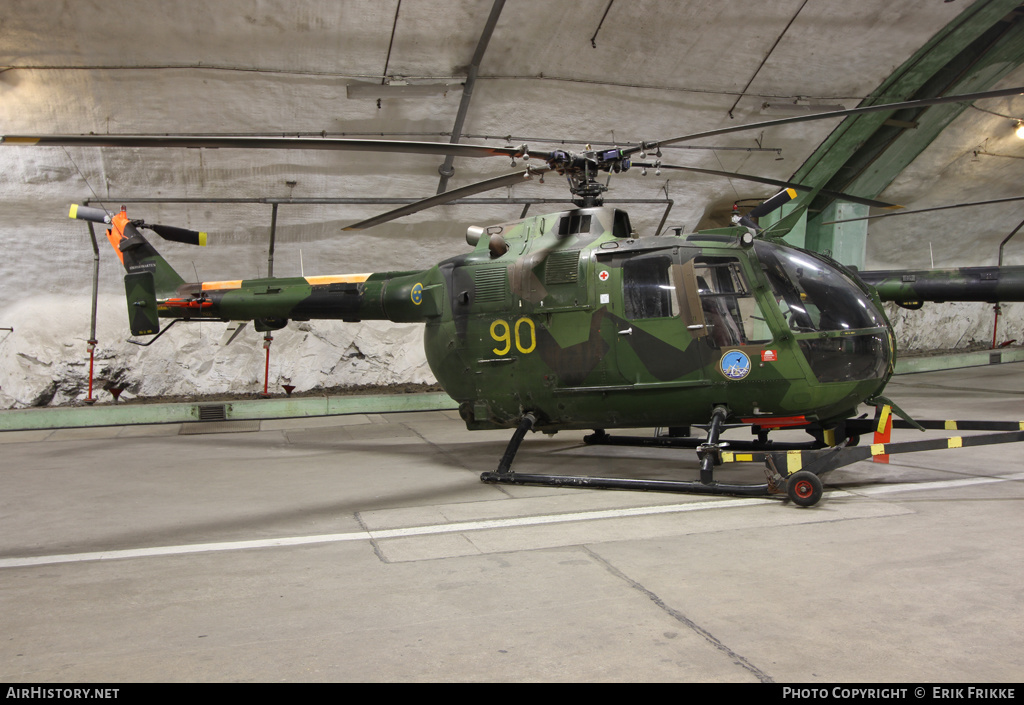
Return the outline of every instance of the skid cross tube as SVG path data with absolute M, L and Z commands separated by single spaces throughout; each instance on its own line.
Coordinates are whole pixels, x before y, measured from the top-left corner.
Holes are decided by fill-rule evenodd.
M 496 473 L 502 476 L 511 474 L 511 465 L 526 433 L 531 430 L 536 422 L 536 417 L 532 414 L 526 413 L 522 418 L 501 459 Z M 484 475 L 489 475 L 494 473 L 484 473 Z M 482 475 L 481 479 L 485 479 Z
M 713 466 L 721 464 L 721 447 L 719 440 L 723 424 L 729 413 L 725 407 L 719 406 L 712 411 L 712 417 L 706 441 L 697 448 L 697 454 L 701 461 L 700 482 L 705 485 L 710 485 L 714 482 L 713 477 Z

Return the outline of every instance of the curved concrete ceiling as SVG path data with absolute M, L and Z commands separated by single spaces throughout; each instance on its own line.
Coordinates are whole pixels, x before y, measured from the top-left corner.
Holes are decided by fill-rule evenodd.
M 253 3 L 9 3 L 0 30 L 0 134 L 158 133 L 322 134 L 448 141 L 463 95 L 463 83 L 492 8 L 492 0 L 354 0 L 299 3 L 265 0 Z M 536 149 L 649 140 L 777 117 L 765 104 L 816 103 L 854 107 L 930 39 L 974 3 L 930 0 L 815 1 L 588 0 L 570 3 L 518 0 L 504 5 L 482 59 L 463 129 L 462 142 L 497 145 L 526 142 Z M 419 198 L 437 192 L 441 158 L 417 155 L 225 150 L 27 147 L 0 148 L 3 259 L 0 265 L 0 295 L 6 303 L 39 293 L 89 292 L 92 254 L 85 225 L 66 218 L 68 204 L 88 199 L 112 209 L 133 198 Z M 390 205 L 283 206 L 279 211 L 275 275 L 299 274 L 301 249 L 305 274 L 417 268 L 463 251 L 465 226 L 516 219 L 523 208 L 519 204 L 443 206 L 359 233 L 342 233 L 341 226 L 390 209 Z M 881 195 L 910 208 L 1022 195 L 1024 141 L 1014 137 L 1011 117 L 1024 117 L 1024 96 L 981 101 L 954 121 Z M 868 242 L 868 266 L 994 264 L 998 244 L 1022 218 L 1022 201 L 1003 205 L 873 221 Z M 252 204 L 131 204 L 136 218 L 210 231 L 212 244 L 205 251 L 161 243 L 168 260 L 203 279 L 265 275 L 271 208 Z M 723 137 L 666 149 L 665 162 L 787 179 L 838 124 L 832 120 Z M 668 224 L 693 229 L 714 206 L 770 195 L 772 186 L 672 171 L 643 177 L 635 170 L 611 178 L 609 200 L 673 199 Z M 457 159 L 450 189 L 507 172 L 507 160 Z M 412 97 L 347 97 L 350 85 L 382 86 L 400 96 L 401 85 L 434 86 L 436 93 Z M 492 194 L 551 199 L 568 197 L 558 178 Z M 626 207 L 640 233 L 653 233 L 666 206 L 648 203 Z M 119 292 L 121 275 L 103 252 L 102 288 Z M 1024 264 L 1024 236 L 1007 248 L 1006 263 Z M 1024 71 L 1018 66 L 995 87 L 1024 86 Z M 537 205 L 532 213 L 563 208 Z

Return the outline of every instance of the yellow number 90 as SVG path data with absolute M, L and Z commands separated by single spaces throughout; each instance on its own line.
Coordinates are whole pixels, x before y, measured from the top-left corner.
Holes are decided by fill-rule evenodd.
M 533 321 L 529 318 L 523 317 L 518 320 L 515 325 L 515 340 L 517 349 L 522 353 L 527 354 L 533 351 L 536 346 L 536 333 Z M 529 347 L 524 347 L 521 342 L 523 338 L 520 331 L 520 327 L 525 323 L 529 329 L 530 339 Z
M 494 341 L 505 344 L 502 348 L 494 347 L 493 352 L 497 355 L 506 355 L 511 351 L 513 334 L 515 339 L 515 346 L 520 353 L 527 354 L 533 352 L 536 346 L 536 332 L 534 323 L 530 318 L 524 317 L 517 320 L 513 330 L 507 322 L 501 319 L 495 320 L 490 327 L 490 335 Z M 529 343 L 527 347 L 523 345 L 525 334 L 520 329 L 525 325 L 529 331 Z
M 509 324 L 505 321 L 500 319 L 493 322 L 490 327 L 491 338 L 500 343 L 506 343 L 503 349 L 494 348 L 493 352 L 498 355 L 504 355 L 510 352 L 512 345 Z M 505 330 L 500 335 L 496 332 L 499 326 Z

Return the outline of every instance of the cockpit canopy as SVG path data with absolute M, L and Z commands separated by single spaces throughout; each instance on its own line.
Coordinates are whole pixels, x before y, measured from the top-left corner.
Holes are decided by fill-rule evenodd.
M 756 242 L 755 251 L 791 330 L 795 332 L 841 331 L 884 327 L 886 324 L 871 300 L 857 285 L 839 270 L 801 251 L 776 247 L 763 242 Z

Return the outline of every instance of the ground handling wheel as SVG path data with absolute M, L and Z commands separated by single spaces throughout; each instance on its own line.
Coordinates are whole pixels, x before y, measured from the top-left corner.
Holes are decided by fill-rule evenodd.
M 803 470 L 798 472 L 787 478 L 786 483 L 786 489 L 789 497 L 797 506 L 806 507 L 812 506 L 820 500 L 823 490 L 823 485 L 821 480 L 818 476 L 811 472 Z

